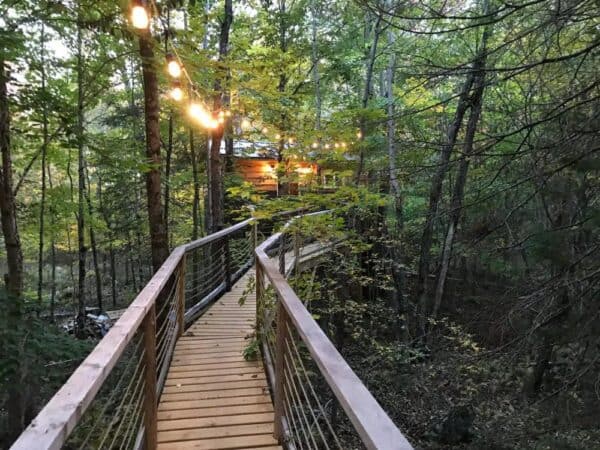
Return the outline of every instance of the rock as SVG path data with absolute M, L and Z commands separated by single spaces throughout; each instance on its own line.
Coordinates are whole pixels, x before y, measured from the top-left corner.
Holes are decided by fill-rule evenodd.
M 442 422 L 433 428 L 437 436 L 437 440 L 445 444 L 456 444 L 466 442 L 470 442 L 473 437 L 471 429 L 475 417 L 475 413 L 473 409 L 470 405 L 460 405 L 452 408 Z

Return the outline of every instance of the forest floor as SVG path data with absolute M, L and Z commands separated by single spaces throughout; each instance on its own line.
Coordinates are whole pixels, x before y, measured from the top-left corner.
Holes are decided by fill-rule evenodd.
M 461 298 L 462 308 L 457 308 L 458 300 L 453 298 L 438 327 L 437 336 L 425 351 L 396 344 L 379 338 L 378 343 L 346 345 L 343 353 L 359 376 L 416 448 L 427 449 L 511 450 L 516 449 L 583 450 L 600 449 L 600 402 L 594 388 L 584 383 L 565 383 L 559 369 L 551 367 L 544 383 L 535 397 L 528 397 L 523 392 L 523 374 L 527 367 L 527 358 L 516 351 L 514 345 L 498 344 L 497 327 L 477 322 L 476 317 L 494 317 L 492 309 L 498 309 L 500 297 L 488 291 L 475 293 L 470 299 Z M 495 315 L 500 322 L 503 315 Z

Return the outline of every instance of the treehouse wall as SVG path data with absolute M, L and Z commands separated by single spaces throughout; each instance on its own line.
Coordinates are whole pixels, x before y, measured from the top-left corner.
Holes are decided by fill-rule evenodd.
M 276 168 L 278 163 L 276 159 L 240 158 L 235 159 L 235 166 L 238 173 L 247 181 L 252 183 L 258 191 L 264 192 L 277 193 L 277 185 Z M 317 175 L 317 165 L 312 163 L 304 162 L 295 162 L 291 164 L 290 169 L 298 174 L 300 184 L 305 182 Z M 294 194 L 297 193 L 297 183 L 291 183 L 296 189 L 292 186 L 290 193 Z

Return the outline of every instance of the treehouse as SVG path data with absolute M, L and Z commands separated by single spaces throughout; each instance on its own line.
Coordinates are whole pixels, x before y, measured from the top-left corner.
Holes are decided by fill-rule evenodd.
M 278 194 L 279 181 L 288 183 L 290 195 L 296 195 L 317 181 L 318 167 L 315 163 L 295 159 L 291 159 L 284 163 L 278 163 L 278 151 L 272 143 L 262 142 L 234 141 L 234 166 L 236 170 L 244 180 L 251 183 L 260 192 L 267 193 L 274 196 Z M 223 145 L 221 152 L 226 153 Z

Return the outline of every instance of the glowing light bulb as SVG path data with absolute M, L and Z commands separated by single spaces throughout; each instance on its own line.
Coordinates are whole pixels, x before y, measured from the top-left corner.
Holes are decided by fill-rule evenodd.
M 313 142 L 311 146 L 312 146 L 313 150 L 314 149 L 318 148 L 319 144 L 317 142 Z
M 261 130 L 263 134 L 267 134 L 268 130 L 265 126 L 262 130 Z
M 334 145 L 335 148 L 339 148 L 339 144 L 336 142 Z
M 346 148 L 347 146 L 346 142 L 342 142 L 341 144 L 342 148 Z
M 361 131 L 358 131 L 356 135 L 358 139 L 361 139 L 363 136 Z
M 325 144 L 325 149 L 329 149 L 330 148 L 330 144 Z
M 196 103 L 192 103 L 188 110 L 189 116 L 205 128 L 214 129 L 219 126 L 219 122 L 212 118 L 211 114 L 205 110 L 202 106 Z
M 288 140 L 289 144 L 292 145 L 295 143 L 294 137 L 293 139 L 291 136 Z
M 170 97 L 174 100 L 178 102 L 182 100 L 184 96 L 184 92 L 183 91 L 179 86 L 174 86 L 170 92 Z
M 275 137 L 276 141 L 277 140 L 281 139 L 281 135 L 280 134 L 276 134 Z
M 131 22 L 134 28 L 139 29 L 148 29 L 149 25 L 149 17 L 147 12 L 143 5 L 139 2 L 135 2 L 132 7 L 131 12 Z
M 179 78 L 181 75 L 182 71 L 181 67 L 178 62 L 174 59 L 173 59 L 168 62 L 168 63 L 167 67 L 169 75 L 173 77 L 174 78 Z
M 241 128 L 244 129 L 249 129 L 251 126 L 251 124 L 249 120 L 247 119 L 243 119 L 241 123 Z

